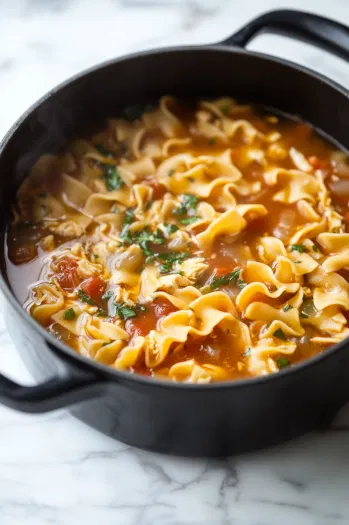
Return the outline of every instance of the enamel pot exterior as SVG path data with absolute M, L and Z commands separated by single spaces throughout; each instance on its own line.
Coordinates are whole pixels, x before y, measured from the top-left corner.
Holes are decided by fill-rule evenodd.
M 73 414 L 91 426 L 125 443 L 154 451 L 190 456 L 222 456 L 251 450 L 282 442 L 328 421 L 349 398 L 349 343 L 345 341 L 320 356 L 275 375 L 251 380 L 208 385 L 175 384 L 117 371 L 86 360 L 50 336 L 27 315 L 14 297 L 6 276 L 5 253 L 1 257 L 1 286 L 4 297 L 7 324 L 16 346 L 35 379 L 41 383 L 35 387 L 23 387 L 0 375 L 0 402 L 15 409 L 30 412 L 41 412 L 72 405 Z M 243 101 L 265 105 L 292 114 L 296 114 L 319 128 L 349 149 L 349 98 L 346 90 L 332 82 L 301 67 L 270 57 L 246 51 L 231 44 L 243 45 L 261 29 L 279 31 L 312 41 L 347 59 L 349 48 L 349 31 L 338 24 L 326 20 L 326 32 L 319 22 L 325 19 L 300 13 L 294 20 L 294 12 L 277 11 L 260 17 L 221 45 L 166 49 L 137 54 L 96 67 L 58 87 L 31 108 L 10 131 L 0 146 L 0 216 L 3 247 L 6 227 L 16 189 L 36 160 L 44 153 L 56 152 L 89 124 L 117 114 L 119 109 L 132 104 L 152 101 L 165 94 L 188 98 L 197 98 L 228 95 Z M 328 36 L 328 27 L 337 30 L 335 44 Z

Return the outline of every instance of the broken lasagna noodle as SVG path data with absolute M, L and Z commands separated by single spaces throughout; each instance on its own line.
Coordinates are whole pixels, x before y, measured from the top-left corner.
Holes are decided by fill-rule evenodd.
M 239 105 L 231 98 L 201 101 L 195 105 L 187 105 L 165 95 L 156 107 L 147 108 L 135 119 L 129 115 L 109 121 L 106 129 L 87 139 L 75 140 L 59 157 L 47 153 L 38 160 L 18 191 L 13 220 L 8 233 L 9 266 L 30 276 L 29 296 L 25 303 L 27 312 L 51 333 L 82 355 L 114 368 L 176 381 L 203 383 L 270 374 L 321 352 L 349 335 L 347 323 L 349 304 L 349 236 L 348 229 L 349 166 L 345 155 L 323 140 L 307 125 L 263 112 L 252 107 Z

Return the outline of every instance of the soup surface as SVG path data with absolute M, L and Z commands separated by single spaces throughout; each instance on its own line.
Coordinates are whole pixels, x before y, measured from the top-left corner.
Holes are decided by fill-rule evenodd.
M 124 118 L 110 120 L 103 131 L 72 143 L 60 156 L 46 155 L 40 158 L 18 191 L 8 235 L 8 274 L 17 295 L 23 299 L 27 311 L 48 331 L 81 354 L 115 368 L 171 380 L 201 383 L 270 374 L 321 352 L 349 335 L 347 321 L 349 306 L 349 236 L 348 232 L 349 167 L 346 156 L 321 138 L 308 125 L 276 116 L 225 98 L 188 105 L 166 96 L 154 107 L 146 107 L 137 117 L 131 107 Z

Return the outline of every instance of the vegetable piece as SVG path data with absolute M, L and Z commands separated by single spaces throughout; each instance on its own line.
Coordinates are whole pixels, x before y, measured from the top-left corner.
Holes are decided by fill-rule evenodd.
M 140 311 L 136 317 L 126 320 L 125 325 L 125 329 L 130 336 L 146 336 L 152 329 L 156 329 L 157 324 L 161 319 L 178 310 L 169 300 L 159 298 L 145 305 L 140 305 L 137 307 Z M 146 308 L 146 311 L 142 311 L 141 307 Z
M 246 357 L 250 355 L 252 350 L 251 347 L 248 347 L 242 355 L 244 356 L 242 357 Z
M 290 310 L 291 308 L 292 310 L 292 306 L 289 304 L 287 304 L 283 309 L 284 312 L 286 312 Z
M 139 230 L 133 233 L 130 232 L 129 225 L 125 225 L 120 235 L 121 238 L 125 244 L 136 244 L 140 246 L 146 256 L 154 256 L 154 251 L 150 247 L 151 244 L 164 244 L 165 240 L 162 232 L 158 228 L 155 232 L 151 232 L 147 227 L 142 230 Z
M 102 296 L 102 300 L 108 300 L 111 296 L 112 298 L 113 293 L 113 292 L 114 291 L 110 290 L 108 291 Z
M 299 253 L 303 253 L 305 250 L 305 246 L 303 245 L 293 244 L 295 245 L 291 245 L 291 251 L 298 251 Z
M 282 340 L 286 340 L 286 337 L 282 329 L 280 328 L 276 330 L 273 335 L 278 338 Z
M 157 258 L 164 262 L 161 264 L 159 268 L 161 273 L 166 273 L 170 272 L 174 264 L 177 262 L 181 263 L 182 262 L 186 259 L 190 257 L 190 254 L 183 252 L 185 253 L 179 252 L 167 252 L 169 253 L 164 253 L 158 254 Z
M 177 216 L 185 215 L 187 214 L 189 210 L 194 210 L 196 209 L 199 202 L 199 198 L 194 195 L 190 194 L 185 194 L 184 193 L 182 202 L 173 212 L 174 215 L 179 215 Z
M 176 232 L 179 229 L 177 225 L 173 224 L 164 224 L 164 227 L 168 235 L 169 235 Z
M 116 314 L 120 319 L 125 320 L 138 316 L 134 308 L 130 306 L 123 303 L 121 304 L 115 304 L 116 310 Z
M 220 277 L 214 277 L 210 285 L 212 289 L 215 289 L 221 286 L 231 284 L 229 283 L 237 282 L 238 279 L 241 283 L 237 285 L 240 286 L 240 288 L 243 283 L 243 288 L 246 284 L 245 282 L 239 279 L 240 271 L 241 273 L 241 268 L 238 268 L 234 270 L 234 271 Z
M 91 297 L 84 292 L 83 290 L 79 289 L 78 292 L 78 296 L 81 301 L 90 305 L 91 306 L 93 306 L 95 304 Z
M 119 174 L 116 166 L 105 165 L 104 168 L 104 172 L 102 177 L 104 180 L 108 191 L 112 191 L 114 190 L 121 189 L 125 184 L 123 180 L 121 178 Z
M 198 216 L 190 216 L 185 218 L 179 219 L 179 222 L 184 225 L 189 225 L 195 222 L 201 218 Z
M 289 361 L 286 357 L 282 356 L 279 356 L 276 360 L 277 365 L 279 369 L 289 366 L 290 362 Z
M 216 139 L 215 137 L 211 137 L 210 139 L 209 137 L 209 144 L 211 145 L 215 145 L 216 143 Z
M 98 303 L 101 299 L 104 293 L 106 286 L 106 284 L 104 280 L 97 276 L 92 276 L 81 283 L 81 288 L 84 293 L 91 298 L 94 303 Z
M 134 220 L 134 210 L 130 208 L 128 209 L 126 209 L 125 212 L 124 216 L 123 225 L 127 225 L 131 224 Z
M 57 262 L 56 267 L 57 274 L 56 277 L 58 282 L 61 288 L 66 291 L 71 292 L 80 284 L 81 280 L 78 274 L 77 270 L 78 266 L 77 261 L 73 258 L 68 256 L 64 256 Z
M 311 317 L 315 316 L 318 312 L 314 304 L 313 299 L 309 298 L 310 299 L 305 299 L 301 307 L 300 316 L 300 317 L 305 319 Z
M 66 320 L 72 320 L 74 319 L 76 314 L 73 308 L 69 308 L 64 312 L 63 317 Z

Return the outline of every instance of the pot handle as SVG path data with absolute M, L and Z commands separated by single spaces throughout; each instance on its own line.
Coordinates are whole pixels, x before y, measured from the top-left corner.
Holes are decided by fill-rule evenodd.
M 98 397 L 105 391 L 106 380 L 82 366 L 78 368 L 68 358 L 64 360 L 64 370 L 52 378 L 40 384 L 33 386 L 23 386 L 0 374 L 0 403 L 18 411 L 30 413 L 42 413 L 69 406 L 87 399 Z
M 242 28 L 237 32 L 228 38 L 218 43 L 218 45 L 230 45 L 244 47 L 257 35 L 264 32 L 284 35 L 313 44 L 346 60 L 349 60 L 349 28 L 341 23 L 310 13 L 294 10 L 275 10 L 266 13 L 256 18 Z

